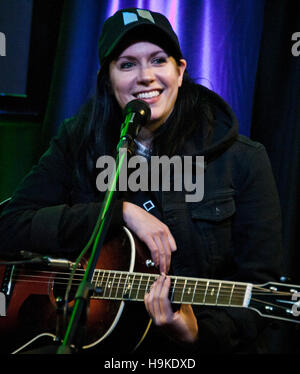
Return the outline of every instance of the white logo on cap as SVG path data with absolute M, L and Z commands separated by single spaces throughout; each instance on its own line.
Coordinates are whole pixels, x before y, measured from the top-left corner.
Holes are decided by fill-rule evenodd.
M 131 23 L 138 21 L 138 18 L 136 13 L 128 12 L 123 12 L 123 21 L 125 26 Z M 138 9 L 137 11 L 138 15 L 142 18 L 148 19 L 150 22 L 155 23 L 155 22 L 151 14 L 148 10 L 144 10 Z
M 151 14 L 148 10 L 144 10 L 138 9 L 137 12 L 140 17 L 147 19 L 153 23 L 155 23 L 155 22 Z

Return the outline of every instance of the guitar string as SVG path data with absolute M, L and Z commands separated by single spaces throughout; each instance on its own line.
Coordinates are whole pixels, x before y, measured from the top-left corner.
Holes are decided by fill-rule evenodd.
M 205 288 L 208 282 L 210 287 L 214 284 L 219 285 L 217 284 L 222 283 L 222 287 L 226 286 L 231 287 L 234 283 L 235 287 L 246 287 L 248 282 L 243 282 L 246 284 L 242 284 L 238 281 L 216 280 L 193 279 L 180 279 L 180 277 L 171 275 L 170 277 L 178 282 L 194 282 L 199 284 L 203 283 Z M 32 270 L 33 274 L 29 273 L 25 274 L 21 273 L 21 276 L 26 277 L 39 277 L 41 278 L 44 277 L 38 274 L 44 273 L 47 280 L 50 276 L 56 279 L 65 280 L 69 279 L 70 272 L 56 271 L 56 272 L 44 270 Z M 96 269 L 95 273 L 93 276 L 93 278 L 101 276 L 101 280 L 107 281 L 106 278 L 109 279 L 112 275 L 111 273 L 120 275 L 126 277 L 125 281 L 127 281 L 128 272 L 116 270 Z M 151 277 L 156 278 L 160 275 L 155 274 L 151 274 L 135 272 L 129 275 L 134 276 Z M 274 290 L 267 289 L 258 285 L 250 283 L 254 289 L 264 292 L 273 293 L 274 295 Z M 74 280 L 81 281 L 82 275 L 86 271 L 83 269 L 77 269 L 74 275 Z M 16 274 L 15 280 L 19 280 L 20 274 Z M 66 275 L 66 278 L 62 277 L 60 278 L 56 275 Z M 285 292 L 283 291 L 278 291 L 279 295 Z M 35 272 L 39 275 L 34 275 Z M 290 295 L 290 292 L 286 293 Z
M 182 284 L 183 287 L 192 287 L 196 284 L 198 285 L 195 287 L 201 287 L 202 283 L 204 288 L 210 287 L 210 288 L 214 287 L 219 288 L 219 282 L 217 281 L 187 280 L 187 282 L 195 282 L 195 284 L 186 284 L 185 280 L 186 279 L 179 279 L 174 276 L 170 278 L 176 279 L 177 282 L 185 282 L 185 284 Z M 255 290 L 259 290 L 258 294 L 265 294 L 290 295 L 294 293 L 289 292 L 269 290 L 259 286 L 253 285 L 252 286 Z M 220 281 L 221 285 L 221 289 L 228 287 L 230 293 L 232 290 L 232 286 L 235 285 L 235 292 L 237 291 L 236 288 L 239 287 L 243 289 L 242 293 L 247 285 L 235 284 L 227 284 L 228 281 Z M 98 268 L 100 275 L 102 271 L 103 276 L 101 278 L 101 282 L 107 282 L 111 276 L 110 272 L 113 272 L 109 270 L 100 270 Z M 48 283 L 49 273 L 53 276 L 59 274 L 59 275 L 64 274 L 69 274 L 62 272 L 51 272 L 44 271 L 47 281 L 44 282 Z M 127 278 L 123 279 L 122 277 L 116 279 L 120 282 L 124 281 L 128 284 L 127 274 L 122 273 L 117 271 L 112 271 L 118 274 L 123 275 Z M 30 278 L 34 277 L 42 279 L 42 276 L 38 275 L 26 274 L 22 274 L 23 277 L 26 276 Z M 157 278 L 159 275 L 153 275 L 143 274 L 142 278 L 147 277 Z M 58 284 L 57 279 L 64 280 L 68 280 L 68 278 L 61 278 L 55 277 L 55 283 Z M 143 280 L 143 279 L 139 282 L 150 282 L 147 280 Z M 78 285 L 81 279 L 74 279 L 79 281 Z M 75 273 L 75 277 L 77 275 L 82 275 Z M 141 275 L 137 273 L 138 276 L 142 276 Z M 93 278 L 96 276 L 95 273 Z M 17 278 L 16 280 L 21 280 Z M 94 282 L 97 283 L 97 281 Z M 120 284 L 123 285 L 123 283 Z M 206 284 L 209 283 L 209 285 Z
M 211 288 L 214 282 L 218 288 L 219 283 L 222 283 L 222 287 L 227 287 L 231 289 L 233 284 L 237 287 L 246 287 L 246 284 L 236 284 L 240 282 L 232 282 L 224 280 L 213 280 L 191 279 L 187 279 L 187 282 L 193 282 L 198 283 L 197 288 L 201 282 L 206 289 L 208 282 Z M 126 277 L 125 282 L 128 282 L 127 277 L 129 273 L 117 270 L 97 269 L 96 270 L 92 278 L 101 276 L 101 281 L 106 282 L 112 275 L 111 273 L 119 274 Z M 49 274 L 56 279 L 65 280 L 69 280 L 70 272 L 57 271 L 55 272 L 44 270 L 34 270 L 32 271 L 39 274 L 41 273 L 45 273 L 45 277 L 49 278 Z M 294 292 L 278 291 L 267 289 L 258 285 L 253 284 L 249 283 L 252 285 L 252 289 L 259 291 L 264 294 L 269 294 L 288 295 L 293 294 L 296 290 Z M 85 271 L 84 269 L 77 269 L 74 274 L 73 285 L 75 280 L 79 281 L 78 285 L 79 284 Z M 135 272 L 130 275 L 133 276 L 137 276 L 158 278 L 159 275 Z M 177 282 L 185 282 L 185 279 L 179 279 L 179 277 L 173 276 L 171 274 L 171 279 L 176 279 Z M 33 277 L 43 277 L 39 275 L 35 276 L 34 274 L 22 274 L 22 276 Z M 57 275 L 66 275 L 66 278 L 58 278 Z M 77 280 L 76 276 L 81 277 Z M 188 285 L 191 287 L 193 285 Z
M 209 283 L 209 287 L 212 287 L 214 283 L 217 287 L 221 283 L 223 287 L 232 287 L 233 285 L 236 287 L 246 287 L 248 283 L 243 284 L 239 283 L 239 281 L 215 280 L 192 279 L 181 279 L 177 276 L 170 275 L 171 279 L 174 279 L 178 282 L 194 282 L 199 284 L 203 284 L 203 287 L 207 287 L 207 283 Z M 157 278 L 160 276 L 156 274 L 138 273 L 140 272 L 131 273 L 115 270 L 97 269 L 93 277 L 93 278 L 101 276 L 101 281 L 107 281 L 112 275 L 111 273 L 120 275 L 125 278 L 125 282 L 129 282 L 127 278 L 129 274 L 133 277 L 138 276 L 143 278 L 148 277 Z M 21 274 L 16 274 L 14 280 L 19 280 L 20 275 L 21 276 L 30 278 L 34 277 L 39 278 L 43 278 L 39 273 L 44 273 L 46 279 L 52 278 L 56 280 L 68 280 L 70 273 L 68 272 L 57 271 L 55 272 L 50 271 L 46 271 L 33 270 L 33 273 Z M 74 275 L 74 280 L 82 281 L 82 274 L 78 274 L 78 272 L 84 273 L 85 269 L 77 269 Z M 250 285 L 254 288 L 263 292 L 267 291 L 269 293 L 275 291 L 271 290 L 266 290 L 265 288 L 252 284 Z M 57 275 L 66 275 L 66 278 L 62 277 L 57 277 Z M 119 280 L 124 280 L 121 276 Z M 76 276 L 80 277 L 79 280 Z M 190 283 L 189 286 L 193 286 Z M 35 275 L 36 272 L 38 275 Z
M 193 286 L 199 287 L 203 286 L 205 289 L 206 287 L 213 288 L 217 288 L 221 285 L 222 289 L 227 287 L 231 290 L 233 285 L 235 288 L 239 287 L 243 289 L 248 285 L 232 283 L 226 283 L 229 281 L 221 281 L 217 282 L 215 281 L 189 280 L 185 281 L 184 279 L 179 279 L 175 276 L 171 276 L 171 279 L 175 279 L 179 287 L 181 282 L 185 282 L 180 285 L 186 287 L 195 287 Z M 45 279 L 45 282 L 48 282 L 49 278 L 53 279 L 57 284 L 57 280 L 68 280 L 68 278 L 53 276 L 52 272 L 50 278 L 48 271 L 45 276 L 30 274 L 22 274 L 23 277 L 42 279 Z M 151 275 L 145 274 L 142 276 L 138 274 L 139 279 L 134 279 L 134 283 L 147 282 L 149 281 L 142 278 L 147 278 L 151 277 L 153 281 L 158 278 L 158 275 Z M 123 280 L 126 285 L 130 279 L 129 280 L 127 274 L 119 273 L 122 277 L 117 278 L 115 281 L 119 284 L 123 285 Z M 112 280 L 111 277 L 111 273 L 101 277 L 101 282 L 104 283 Z M 100 283 L 95 280 L 96 275 L 92 278 L 95 284 Z M 80 284 L 82 277 L 73 279 L 77 280 Z M 18 277 L 14 278 L 14 280 L 23 281 Z M 261 292 L 266 291 L 262 287 Z M 55 274 L 62 274 L 59 272 Z M 130 275 L 133 277 L 135 275 Z M 273 292 L 266 290 L 269 292 Z M 75 282 L 72 283 L 75 284 Z
M 135 288 L 130 287 L 130 292 L 131 294 L 136 292 L 135 298 L 138 298 L 138 294 L 142 294 L 143 297 L 147 291 L 147 286 L 146 288 L 143 284 L 141 287 Z M 122 292 L 120 295 L 117 291 L 120 289 L 120 287 L 116 288 L 117 287 L 112 287 L 108 289 L 106 293 L 110 293 L 110 296 L 117 297 L 123 297 L 126 292 Z M 212 297 L 212 295 L 206 294 L 204 291 L 204 287 L 203 290 L 197 289 L 193 293 L 193 299 L 195 299 L 200 296 L 201 298 L 203 295 L 203 300 L 207 298 Z M 231 295 L 231 291 L 229 292 L 223 291 L 218 294 L 218 297 L 214 299 L 220 299 L 223 297 L 227 297 Z M 244 297 L 244 293 L 239 293 L 242 295 L 237 295 L 235 292 L 232 298 L 234 300 L 239 299 L 243 299 Z M 43 282 L 42 282 L 38 280 L 33 281 L 29 280 L 25 280 L 22 282 L 39 283 L 43 283 L 48 285 L 49 283 L 45 281 Z M 180 293 L 180 298 L 184 299 L 181 301 L 186 301 L 184 297 L 185 296 L 181 297 L 184 288 L 181 288 L 177 289 L 176 287 L 176 291 Z M 101 296 L 97 295 L 92 296 L 95 298 L 104 298 L 109 296 L 107 295 Z M 173 289 L 171 286 L 170 291 L 171 293 Z M 61 283 L 61 285 L 66 285 L 63 283 Z M 115 293 L 114 290 L 117 290 Z
M 258 303 L 264 304 L 269 306 L 273 306 L 277 308 L 286 310 L 287 308 L 283 306 L 268 302 L 260 300 L 253 298 L 252 299 L 252 300 Z
M 175 291 L 182 292 L 187 288 L 195 288 L 198 290 L 204 289 L 209 294 L 212 290 L 218 289 L 217 294 L 222 295 L 234 293 L 235 296 L 239 294 L 243 296 L 245 295 L 246 287 L 245 285 L 235 284 L 226 284 L 225 281 L 220 281 L 222 286 L 214 281 L 195 281 L 195 280 L 184 282 L 186 281 L 175 277 L 172 279 L 176 279 L 177 283 L 175 287 Z M 102 283 L 106 283 L 103 287 L 104 289 L 108 288 L 109 292 L 123 288 L 131 282 L 139 283 L 138 286 L 130 286 L 131 292 L 142 287 L 145 288 L 145 283 L 146 285 L 151 281 L 147 279 L 128 280 L 126 275 L 125 279 L 121 277 L 115 280 L 119 285 L 109 285 L 109 280 L 114 281 L 109 277 L 112 275 L 108 274 L 100 279 Z M 28 277 L 29 279 L 14 278 L 13 281 L 41 283 L 47 284 L 52 281 L 56 285 L 64 285 L 67 283 L 59 282 L 59 280 L 68 280 L 68 278 L 63 278 L 53 277 L 49 282 L 49 276 L 32 275 L 28 274 L 23 274 L 22 277 Z M 292 296 L 292 292 L 268 290 L 258 286 L 252 285 L 252 295 L 270 295 Z M 153 282 L 159 276 L 152 275 L 144 275 L 143 277 L 149 278 L 149 276 Z M 73 286 L 79 285 L 81 279 L 75 279 L 76 282 L 73 281 Z M 91 281 L 97 286 L 98 282 L 93 280 Z M 193 282 L 193 284 L 189 284 L 186 282 Z M 174 288 L 171 284 L 171 290 Z M 55 274 L 62 274 L 58 272 Z M 38 279 L 31 279 L 34 277 Z M 234 286 L 234 290 L 232 291 L 233 286 Z M 50 272 L 44 272 L 48 274 Z
M 201 304 L 209 304 L 210 302 L 211 301 L 206 301 L 207 296 L 210 297 L 204 293 L 199 293 L 197 289 L 193 295 L 193 299 L 195 299 L 200 296 L 204 296 L 202 300 L 196 300 L 191 302 L 193 302 Z M 251 300 L 264 305 L 273 306 L 279 309 L 286 310 L 286 307 L 269 302 L 264 301 L 251 297 Z M 146 289 L 142 290 L 139 289 L 134 299 L 132 300 L 143 300 L 143 297 L 146 291 Z M 107 298 L 112 297 L 111 293 L 112 293 L 110 290 L 110 296 L 94 296 L 91 298 L 98 299 L 103 299 Z M 221 296 L 225 297 L 226 296 L 226 297 L 230 294 L 225 294 L 225 295 L 220 293 L 213 304 L 211 300 L 212 305 L 213 305 L 218 302 L 218 300 Z M 231 306 L 229 305 L 234 306 L 234 301 L 239 297 L 233 297 L 230 303 L 226 303 L 226 305 Z M 119 295 L 115 294 L 113 297 L 123 300 L 124 298 L 124 293 L 121 294 L 123 295 Z M 181 300 L 171 300 L 174 302 L 188 302 L 191 300 L 182 300 L 182 298 L 179 299 Z M 24 280 L 24 282 L 31 282 L 30 280 Z M 142 294 L 139 299 L 139 297 L 138 297 L 139 293 L 143 293 Z M 241 302 L 236 306 L 242 306 Z M 37 282 L 42 283 L 39 281 L 33 281 L 33 282 Z M 172 288 L 171 287 L 170 292 L 172 292 Z M 44 283 L 49 283 L 47 282 L 41 282 Z

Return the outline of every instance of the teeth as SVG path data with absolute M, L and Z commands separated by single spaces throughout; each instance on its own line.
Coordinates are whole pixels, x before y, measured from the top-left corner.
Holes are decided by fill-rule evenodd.
M 147 92 L 139 93 L 137 96 L 138 99 L 146 99 L 155 97 L 159 96 L 160 92 L 156 90 L 155 91 Z

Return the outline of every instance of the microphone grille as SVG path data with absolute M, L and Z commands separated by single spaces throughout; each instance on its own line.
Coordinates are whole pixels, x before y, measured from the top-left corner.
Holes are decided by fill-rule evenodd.
M 145 124 L 150 120 L 151 114 L 151 110 L 148 104 L 142 100 L 137 99 L 130 101 L 125 107 L 122 114 L 125 116 L 130 113 L 135 113 L 139 114 L 140 120 Z

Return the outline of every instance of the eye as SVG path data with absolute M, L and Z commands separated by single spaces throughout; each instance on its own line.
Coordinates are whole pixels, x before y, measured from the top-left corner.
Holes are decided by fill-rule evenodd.
M 134 63 L 129 61 L 125 61 L 125 62 L 120 63 L 120 69 L 123 70 L 129 69 L 133 67 L 134 65 Z
M 167 57 L 161 56 L 159 57 L 157 57 L 152 60 L 154 64 L 159 65 L 163 64 L 167 62 Z

